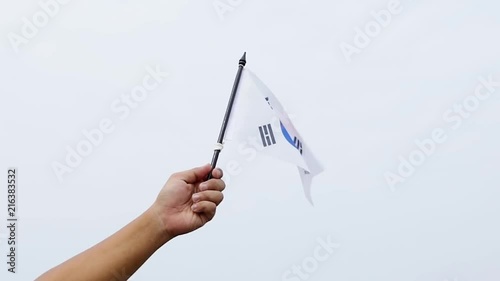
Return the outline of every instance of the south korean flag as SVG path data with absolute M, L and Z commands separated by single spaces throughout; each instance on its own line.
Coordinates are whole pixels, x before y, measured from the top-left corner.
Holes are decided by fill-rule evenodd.
M 297 165 L 301 178 L 306 198 L 312 203 L 311 192 L 311 186 L 312 178 L 324 170 L 293 125 L 290 119 L 284 110 L 281 104 L 274 95 L 268 88 L 257 76 L 247 69 L 244 69 L 241 78 L 240 82 L 229 121 L 225 139 L 228 141 L 246 141 L 256 138 L 262 149 L 258 149 L 258 153 L 263 153 Z

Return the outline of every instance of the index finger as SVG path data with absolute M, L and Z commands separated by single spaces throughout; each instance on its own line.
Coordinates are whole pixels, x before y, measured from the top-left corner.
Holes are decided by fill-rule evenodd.
M 219 168 L 215 168 L 212 172 L 212 174 L 211 172 L 213 178 L 220 179 L 223 177 L 223 171 Z

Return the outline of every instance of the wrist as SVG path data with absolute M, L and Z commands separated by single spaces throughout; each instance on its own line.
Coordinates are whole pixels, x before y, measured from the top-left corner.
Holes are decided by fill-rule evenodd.
M 143 214 L 147 217 L 147 220 L 151 222 L 151 227 L 153 234 L 153 235 L 157 241 L 161 243 L 160 247 L 161 246 L 169 241 L 175 237 L 169 233 L 168 234 L 167 228 L 165 224 L 161 218 L 162 218 L 160 211 L 154 204 Z

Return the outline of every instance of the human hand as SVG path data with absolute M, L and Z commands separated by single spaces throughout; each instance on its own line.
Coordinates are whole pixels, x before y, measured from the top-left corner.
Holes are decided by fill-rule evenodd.
M 214 217 L 217 207 L 223 199 L 222 191 L 225 189 L 225 183 L 221 180 L 223 173 L 221 169 L 217 168 L 212 171 L 212 179 L 205 181 L 211 170 L 211 164 L 206 165 L 189 170 L 172 174 L 160 192 L 155 202 L 152 207 L 160 219 L 166 233 L 170 238 L 196 230 L 208 222 Z

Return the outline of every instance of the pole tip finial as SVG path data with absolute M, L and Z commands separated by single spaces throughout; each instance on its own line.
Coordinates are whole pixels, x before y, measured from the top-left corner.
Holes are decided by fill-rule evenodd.
M 245 51 L 242 57 L 239 61 L 239 64 L 243 66 L 247 65 L 246 64 L 246 53 Z

